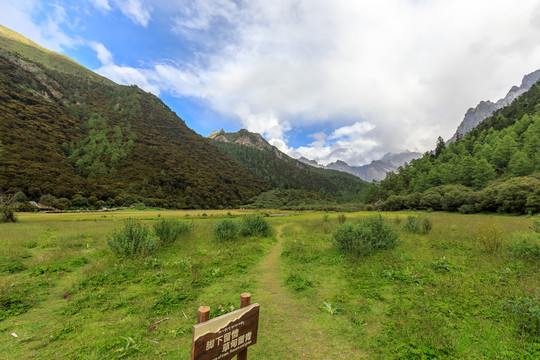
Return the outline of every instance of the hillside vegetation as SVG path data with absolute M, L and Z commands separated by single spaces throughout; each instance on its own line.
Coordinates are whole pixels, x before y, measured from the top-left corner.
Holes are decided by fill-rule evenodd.
M 381 182 L 379 187 L 371 187 L 371 200 L 380 203 L 383 209 L 396 210 L 405 208 L 434 209 L 468 212 L 487 211 L 520 212 L 540 212 L 540 87 L 537 82 L 530 90 L 483 122 L 464 137 L 447 146 L 440 137 L 435 150 L 427 153 L 420 159 L 414 160 L 400 168 L 397 174 L 391 173 Z
M 313 167 L 290 157 L 269 144 L 258 134 L 250 133 L 246 130 L 241 130 L 236 133 L 221 133 L 212 142 L 238 163 L 252 171 L 264 180 L 271 184 L 274 189 L 291 189 L 317 193 L 317 197 L 329 197 L 339 201 L 356 202 L 364 200 L 368 184 L 357 177 L 340 171 Z
M 0 193 L 24 192 L 30 200 L 38 200 L 41 196 L 50 194 L 57 198 L 72 201 L 76 196 L 85 198 L 90 206 L 122 206 L 128 198 L 151 205 L 186 208 L 199 207 L 239 206 L 244 201 L 270 188 L 270 185 L 245 168 L 240 166 L 221 151 L 186 126 L 184 122 L 158 98 L 134 86 L 120 86 L 82 67 L 66 57 L 44 49 L 3 27 L 0 30 L 0 141 Z

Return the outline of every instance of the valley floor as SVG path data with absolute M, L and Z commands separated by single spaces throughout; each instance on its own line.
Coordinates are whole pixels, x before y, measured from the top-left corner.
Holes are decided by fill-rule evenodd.
M 215 224 L 227 218 L 235 221 L 249 211 L 137 211 L 121 211 L 105 214 L 21 214 L 17 224 L 0 224 L 0 359 L 114 359 L 118 358 L 165 359 L 186 359 L 190 357 L 192 330 L 199 305 L 211 306 L 211 318 L 238 308 L 240 293 L 248 291 L 261 307 L 258 343 L 248 349 L 248 359 L 535 359 L 540 356 L 538 304 L 540 298 L 539 235 L 530 229 L 534 219 L 523 217 L 434 213 L 384 213 L 385 221 L 401 232 L 398 247 L 360 258 L 339 252 L 333 245 L 332 233 L 341 223 L 337 213 L 297 213 L 288 217 L 268 217 L 275 233 L 270 238 L 242 237 L 232 242 L 219 242 L 211 236 Z M 161 217 L 175 217 L 194 224 L 192 231 L 150 256 L 128 259 L 117 258 L 107 247 L 108 235 L 128 217 L 136 217 L 149 226 Z M 403 229 L 407 216 L 429 217 L 434 227 L 428 234 L 410 234 Z M 495 229 L 503 243 L 493 251 L 480 239 L 486 228 Z M 354 223 L 371 213 L 345 214 L 346 221 Z

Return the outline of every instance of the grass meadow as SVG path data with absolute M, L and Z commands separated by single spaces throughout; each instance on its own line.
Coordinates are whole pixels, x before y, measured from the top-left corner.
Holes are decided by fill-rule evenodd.
M 259 359 L 536 359 L 540 357 L 540 281 L 539 234 L 532 230 L 533 218 L 496 215 L 467 215 L 444 213 L 382 213 L 386 222 L 400 232 L 397 246 L 361 257 L 339 251 L 333 243 L 332 233 L 345 221 L 355 224 L 370 212 L 349 213 L 297 212 L 285 217 L 267 217 L 273 229 L 270 237 L 238 236 L 234 241 L 216 241 L 212 235 L 214 226 L 225 219 L 237 220 L 250 211 L 126 211 L 80 214 L 18 214 L 19 223 L 0 225 L 0 359 L 189 359 L 193 326 L 199 305 L 210 305 L 212 317 L 237 309 L 241 292 L 250 292 L 261 307 L 258 343 L 250 348 L 248 358 Z M 161 217 L 174 217 L 193 224 L 193 230 L 148 256 L 118 257 L 109 248 L 106 238 L 128 218 L 137 218 L 149 227 Z M 429 231 L 415 233 L 404 230 L 410 215 L 427 217 L 433 226 Z

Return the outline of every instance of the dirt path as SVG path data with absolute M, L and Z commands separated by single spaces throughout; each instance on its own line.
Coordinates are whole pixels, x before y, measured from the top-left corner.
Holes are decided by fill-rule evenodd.
M 266 344 L 265 348 L 275 349 L 271 354 L 259 352 L 256 345 L 252 349 L 253 357 L 259 359 L 353 359 L 357 356 L 351 357 L 350 348 L 343 352 L 336 343 L 332 341 L 332 336 L 316 326 L 312 318 L 320 313 L 319 306 L 309 299 L 295 296 L 283 283 L 287 270 L 280 258 L 283 248 L 283 225 L 277 228 L 277 242 L 266 257 L 262 261 L 258 267 L 257 272 L 260 283 L 253 300 L 261 305 L 261 312 L 259 326 L 259 341 Z

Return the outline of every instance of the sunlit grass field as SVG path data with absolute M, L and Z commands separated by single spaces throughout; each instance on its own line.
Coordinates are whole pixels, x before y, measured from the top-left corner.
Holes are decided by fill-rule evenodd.
M 258 359 L 535 359 L 540 357 L 538 330 L 540 287 L 539 257 L 534 251 L 540 237 L 531 230 L 532 218 L 492 215 L 466 215 L 443 213 L 383 213 L 386 222 L 399 231 L 399 242 L 395 248 L 357 257 L 337 251 L 331 234 L 344 220 L 355 223 L 372 212 L 345 214 L 346 219 L 338 219 L 338 213 L 294 213 L 286 217 L 266 217 L 274 229 L 271 237 L 240 237 L 230 242 L 219 242 L 212 237 L 213 226 L 227 218 L 238 221 L 248 210 L 218 211 L 127 211 L 79 214 L 19 214 L 19 223 L 0 225 L 0 359 L 99 359 L 138 358 L 189 359 L 192 332 L 198 306 L 209 305 L 212 318 L 239 307 L 240 293 L 249 291 L 261 307 L 258 343 L 249 348 L 249 358 Z M 161 217 L 174 217 L 194 224 L 192 230 L 150 256 L 127 258 L 118 257 L 107 246 L 107 237 L 129 217 L 137 218 L 150 227 Z M 402 229 L 410 214 L 429 218 L 434 228 L 427 234 L 412 234 Z M 502 243 L 494 251 L 481 241 L 481 228 L 497 230 Z M 522 299 L 536 302 L 536 313 L 516 314 Z

